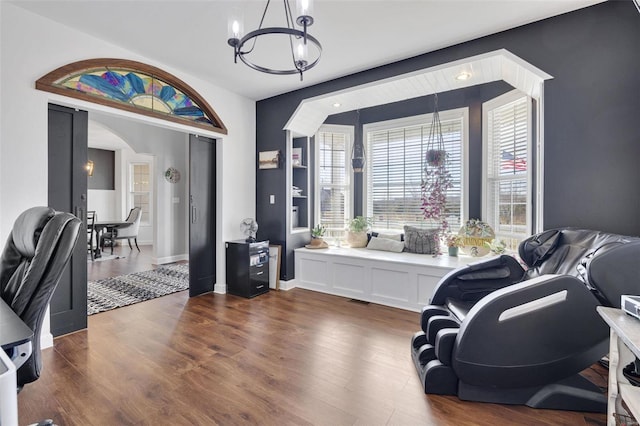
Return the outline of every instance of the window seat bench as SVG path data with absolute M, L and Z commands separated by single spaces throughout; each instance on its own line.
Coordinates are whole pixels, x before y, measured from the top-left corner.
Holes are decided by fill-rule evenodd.
M 431 255 L 408 253 L 398 253 L 357 248 L 330 247 L 326 249 L 316 249 L 298 248 L 294 252 L 295 279 L 292 286 L 413 311 L 419 311 L 428 303 L 436 285 L 442 277 L 452 270 L 481 259 L 468 256 L 451 257 L 446 254 L 435 257 Z

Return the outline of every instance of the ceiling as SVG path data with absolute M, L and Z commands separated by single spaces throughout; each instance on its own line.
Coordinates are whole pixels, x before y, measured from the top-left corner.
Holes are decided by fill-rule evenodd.
M 305 73 L 303 82 L 295 75 L 282 76 L 263 74 L 240 63 L 234 65 L 232 48 L 227 44 L 227 20 L 236 8 L 243 13 L 245 32 L 256 29 L 267 1 L 223 0 L 176 1 L 150 0 L 106 1 L 100 0 L 16 0 L 11 3 L 144 56 L 154 65 L 162 64 L 188 73 L 251 99 L 258 100 L 449 46 L 598 3 L 604 0 L 367 0 L 316 0 L 313 15 L 315 22 L 309 30 L 323 45 L 322 58 L 317 66 Z M 267 26 L 284 26 L 283 4 L 276 0 L 271 3 L 265 22 Z M 263 53 L 271 57 L 274 49 Z M 271 44 L 265 44 L 266 51 Z

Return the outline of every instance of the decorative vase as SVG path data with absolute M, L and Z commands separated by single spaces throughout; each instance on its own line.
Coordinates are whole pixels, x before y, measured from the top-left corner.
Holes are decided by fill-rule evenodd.
M 351 248 L 362 248 L 367 246 L 368 241 L 367 237 L 367 233 L 363 231 L 359 232 L 347 231 L 347 242 Z
M 448 252 L 449 256 L 456 257 L 458 256 L 459 247 L 448 247 Z

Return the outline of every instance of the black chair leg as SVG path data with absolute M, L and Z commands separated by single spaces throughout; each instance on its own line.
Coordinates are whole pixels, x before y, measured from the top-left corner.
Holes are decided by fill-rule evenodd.
M 132 240 L 128 239 L 128 243 L 130 248 L 130 250 L 132 250 L 132 246 L 131 241 Z
M 138 237 L 134 238 L 134 240 L 136 247 L 140 253 L 140 250 L 137 242 L 137 238 Z
M 110 241 L 111 249 L 111 254 L 112 256 L 114 252 L 114 248 L 115 240 L 113 239 L 108 240 Z

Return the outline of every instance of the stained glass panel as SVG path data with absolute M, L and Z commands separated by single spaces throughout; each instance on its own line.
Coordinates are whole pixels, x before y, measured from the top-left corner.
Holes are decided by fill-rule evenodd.
M 54 85 L 134 106 L 138 108 L 150 110 L 157 113 L 166 114 L 186 120 L 216 126 L 213 120 L 205 114 L 202 108 L 187 95 L 175 87 L 151 75 L 123 68 L 115 68 L 106 67 L 98 69 L 90 69 L 66 76 L 54 82 Z

